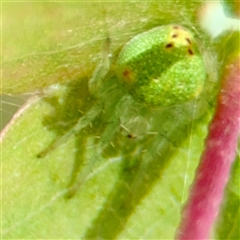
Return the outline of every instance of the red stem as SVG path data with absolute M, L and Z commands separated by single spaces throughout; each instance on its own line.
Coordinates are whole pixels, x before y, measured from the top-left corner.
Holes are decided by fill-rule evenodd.
M 178 230 L 176 239 L 180 240 L 191 239 L 208 239 L 212 226 L 219 212 L 221 202 L 223 201 L 224 189 L 229 178 L 232 163 L 235 159 L 238 139 L 240 128 L 240 57 L 233 64 L 229 64 L 225 71 L 221 89 L 218 97 L 218 101 L 215 115 L 210 125 L 208 136 L 205 143 L 205 149 L 201 157 L 200 164 L 196 172 L 194 183 L 191 189 L 188 201 L 184 209 L 183 209 L 181 222 Z

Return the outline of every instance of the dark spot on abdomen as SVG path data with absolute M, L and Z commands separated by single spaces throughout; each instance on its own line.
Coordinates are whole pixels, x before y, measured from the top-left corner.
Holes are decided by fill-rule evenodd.
M 190 55 L 194 55 L 194 52 L 190 49 L 188 49 L 188 54 Z
M 165 48 L 172 48 L 174 45 L 171 43 L 169 43 L 165 45 Z
M 123 72 L 123 76 L 126 78 L 128 78 L 130 74 L 129 70 L 124 70 Z
M 189 38 L 185 38 L 186 41 L 190 44 L 192 44 L 191 40 Z

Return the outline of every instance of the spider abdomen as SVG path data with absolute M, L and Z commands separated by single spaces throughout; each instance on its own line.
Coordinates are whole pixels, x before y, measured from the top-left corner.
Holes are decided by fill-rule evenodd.
M 204 83 L 206 77 L 203 60 L 200 54 L 195 40 L 193 34 L 184 28 L 177 25 L 164 25 L 140 34 L 131 39 L 123 48 L 120 53 L 117 60 L 117 74 L 119 79 L 126 88 L 136 99 L 144 102 L 148 105 L 161 106 L 169 106 L 183 103 L 196 97 L 201 93 Z

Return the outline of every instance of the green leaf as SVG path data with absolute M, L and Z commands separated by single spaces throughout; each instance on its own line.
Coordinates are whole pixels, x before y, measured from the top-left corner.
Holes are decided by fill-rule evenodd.
M 107 112 L 102 113 L 83 130 L 73 135 L 62 144 L 49 152 L 42 158 L 38 158 L 39 153 L 48 147 L 52 141 L 67 132 L 79 119 L 85 115 L 98 104 L 86 94 L 86 81 L 77 81 L 65 86 L 60 86 L 43 98 L 35 97 L 28 102 L 2 134 L 2 151 L 3 221 L 3 238 L 54 238 L 61 239 L 68 238 L 95 239 L 99 237 L 106 239 L 155 238 L 172 239 L 179 221 L 182 204 L 185 200 L 201 153 L 209 119 L 211 115 L 208 111 L 196 120 L 189 117 L 192 107 L 188 105 L 174 108 L 170 110 L 152 111 L 155 113 L 141 113 L 144 108 L 140 109 L 140 116 L 145 114 L 149 117 L 153 117 L 150 128 L 157 132 L 141 136 L 141 129 L 135 128 L 134 137 L 129 137 L 127 132 L 121 126 L 128 123 L 127 115 L 131 118 L 136 115 L 133 111 L 138 103 L 126 101 L 121 106 L 114 104 L 119 101 L 118 90 L 108 90 L 106 95 L 111 101 L 104 100 Z M 67 187 L 73 185 L 75 181 L 79 182 L 72 197 L 68 199 Z M 111 105 L 119 110 L 119 116 L 112 115 Z M 133 103 L 133 109 L 125 112 L 125 104 Z M 114 128 L 114 135 L 109 144 L 109 131 Z M 119 119 L 123 120 L 127 119 L 126 123 L 119 123 Z M 97 137 L 102 136 L 102 140 Z
M 210 73 L 203 95 L 198 101 L 169 109 L 147 110 L 127 96 L 121 99 L 122 89 L 115 85 L 116 78 L 110 78 L 100 101 L 90 97 L 86 85 L 95 67 L 100 62 L 102 45 L 107 36 L 111 42 L 111 49 L 115 58 L 121 46 L 138 33 L 159 25 L 173 23 L 183 24 L 199 31 L 195 15 L 201 2 L 172 0 L 161 2 L 113 2 L 35 2 L 30 4 L 21 2 L 2 2 L 2 13 L 3 79 L 0 91 L 7 94 L 38 90 L 56 84 L 41 95 L 31 98 L 1 133 L 2 159 L 2 239 L 29 239 L 33 238 L 58 239 L 84 239 L 88 238 L 129 239 L 172 239 L 179 222 L 182 205 L 186 199 L 203 147 L 208 125 L 212 115 L 216 90 L 215 65 L 209 64 Z M 230 206 L 232 213 L 239 201 L 238 180 L 233 185 L 235 202 Z M 80 120 L 86 124 L 84 129 L 72 130 Z M 94 120 L 93 116 L 101 106 L 104 110 Z M 52 147 L 56 139 L 61 140 L 56 147 Z M 225 236 L 230 233 L 229 228 L 224 228 Z M 73 134 L 67 139 L 68 132 Z M 134 119 L 131 126 L 129 119 Z M 203 34 L 202 39 L 207 39 Z
M 240 162 L 239 153 L 238 155 L 232 169 L 231 178 L 226 189 L 225 193 L 225 197 L 221 213 L 216 227 L 218 240 L 219 239 L 238 239 L 240 235 L 239 231 L 240 217 L 240 208 L 239 204 L 240 200 L 239 181 L 240 167 Z

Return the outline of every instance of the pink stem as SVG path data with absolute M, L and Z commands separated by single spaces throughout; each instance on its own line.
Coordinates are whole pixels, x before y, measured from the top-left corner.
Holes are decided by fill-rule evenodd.
M 191 189 L 188 201 L 183 210 L 181 222 L 178 230 L 176 239 L 180 240 L 191 239 L 208 239 L 213 224 L 219 212 L 224 193 L 224 189 L 229 178 L 232 163 L 235 159 L 238 139 L 240 128 L 240 57 L 233 64 L 229 64 L 225 71 L 221 89 L 218 97 L 218 101 L 215 115 L 210 125 L 208 136 L 205 143 L 205 149 L 201 157 L 200 164 L 196 172 L 194 183 Z

